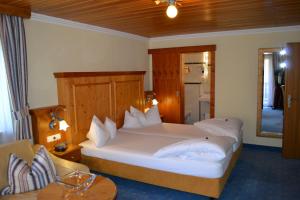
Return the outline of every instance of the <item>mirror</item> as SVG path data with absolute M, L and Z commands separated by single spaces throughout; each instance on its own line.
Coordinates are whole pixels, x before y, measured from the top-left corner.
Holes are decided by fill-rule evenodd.
M 279 48 L 265 48 L 259 49 L 258 84 L 257 126 L 257 136 L 268 137 L 272 137 L 281 138 L 283 133 L 284 106 L 285 75 L 285 70 L 286 64 L 284 61 L 285 51 Z

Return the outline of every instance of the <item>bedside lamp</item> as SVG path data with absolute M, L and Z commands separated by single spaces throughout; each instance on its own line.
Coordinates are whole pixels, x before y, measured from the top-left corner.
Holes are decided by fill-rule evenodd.
M 159 101 L 158 103 L 157 99 L 153 98 L 155 99 L 152 99 L 152 105 L 158 105 Z
M 60 122 L 59 120 L 59 130 L 67 131 L 67 129 L 69 126 L 65 120 L 61 120 Z
M 57 124 L 58 121 L 59 123 L 59 130 L 61 130 L 66 131 L 69 126 L 66 121 L 58 116 L 58 110 L 60 109 L 64 109 L 61 107 L 57 107 L 54 111 L 50 113 L 51 120 L 49 124 L 49 128 L 52 129 L 54 129 Z

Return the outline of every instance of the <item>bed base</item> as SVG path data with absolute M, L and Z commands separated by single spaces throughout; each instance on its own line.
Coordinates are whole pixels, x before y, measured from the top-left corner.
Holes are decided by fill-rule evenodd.
M 204 178 L 187 175 L 177 174 L 175 173 L 146 168 L 117 162 L 83 155 L 81 162 L 87 165 L 91 170 L 120 177 L 142 182 L 155 185 L 178 190 L 202 195 L 214 198 L 218 198 L 222 192 L 229 176 L 237 161 L 242 149 L 242 145 L 240 145 L 237 151 L 233 155 L 230 162 L 228 167 L 223 176 L 224 177 L 211 179 L 209 178 Z

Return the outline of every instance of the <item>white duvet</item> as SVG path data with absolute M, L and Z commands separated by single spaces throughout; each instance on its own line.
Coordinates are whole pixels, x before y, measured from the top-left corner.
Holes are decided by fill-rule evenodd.
M 206 136 L 208 137 L 203 137 L 195 139 L 191 139 L 185 140 L 172 144 L 163 147 L 153 154 L 154 156 L 160 158 L 178 158 L 184 160 L 196 160 L 200 161 L 204 160 L 209 161 L 218 161 L 222 160 L 226 157 L 228 153 L 232 152 L 232 146 L 234 142 L 233 138 L 226 137 L 222 137 Z
M 212 135 L 219 136 L 226 136 L 234 138 L 237 142 L 239 139 L 240 135 L 243 124 L 242 121 L 236 118 L 212 118 L 214 119 L 209 119 L 201 121 L 194 123 L 194 127 L 195 126 L 200 129 L 198 130 L 204 131 Z

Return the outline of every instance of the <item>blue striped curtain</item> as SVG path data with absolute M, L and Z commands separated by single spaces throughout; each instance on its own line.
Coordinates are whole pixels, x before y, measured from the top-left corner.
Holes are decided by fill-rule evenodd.
M 27 139 L 31 139 L 32 137 L 31 118 L 29 114 L 28 95 L 28 80 L 27 59 L 26 42 L 24 25 L 22 17 L 4 15 L 0 15 L 0 38 L 2 43 L 3 53 L 10 96 L 13 119 L 14 123 L 14 129 L 15 135 L 17 140 Z

